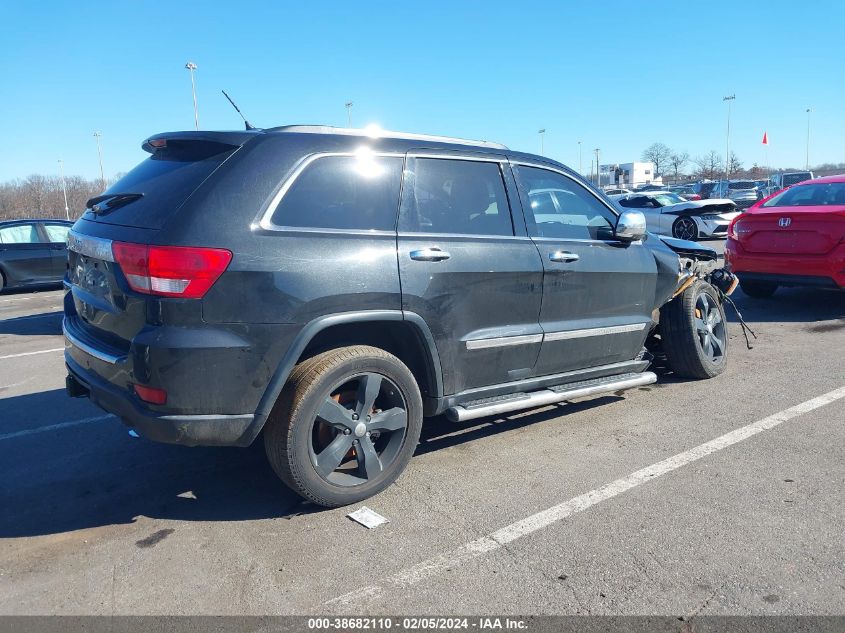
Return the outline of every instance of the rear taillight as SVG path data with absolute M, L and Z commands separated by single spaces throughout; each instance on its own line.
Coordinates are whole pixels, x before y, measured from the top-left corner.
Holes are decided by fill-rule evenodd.
M 120 266 L 130 287 L 135 291 L 147 294 L 170 297 L 191 298 L 202 298 L 229 265 L 233 254 L 225 249 L 194 247 L 160 246 L 118 242 L 113 242 L 112 249 L 115 260 Z
M 740 226 L 743 219 L 742 215 L 737 217 L 733 219 L 729 225 L 728 230 L 728 237 L 737 240 L 739 239 L 751 230 Z

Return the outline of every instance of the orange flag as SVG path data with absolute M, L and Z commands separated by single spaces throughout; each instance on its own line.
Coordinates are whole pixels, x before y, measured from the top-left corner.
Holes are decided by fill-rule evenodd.
M 769 144 L 768 141 L 767 133 L 764 131 L 762 142 L 763 145 L 767 145 Z

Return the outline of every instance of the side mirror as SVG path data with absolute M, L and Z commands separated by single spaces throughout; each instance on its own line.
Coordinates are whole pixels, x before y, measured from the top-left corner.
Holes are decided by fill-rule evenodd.
M 643 212 L 632 210 L 627 210 L 622 213 L 618 219 L 614 234 L 617 239 L 631 242 L 643 239 L 646 233 L 646 220 Z

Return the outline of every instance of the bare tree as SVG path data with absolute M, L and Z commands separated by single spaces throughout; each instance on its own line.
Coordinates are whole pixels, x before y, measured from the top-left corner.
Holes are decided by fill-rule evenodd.
M 642 160 L 654 163 L 655 169 L 655 176 L 662 173 L 662 168 L 670 158 L 673 152 L 667 145 L 657 142 L 659 143 L 654 143 L 643 151 L 642 156 Z
M 735 153 L 731 152 L 730 156 L 729 165 L 729 174 L 736 174 L 742 171 L 743 167 L 742 163 Z
M 690 161 L 690 155 L 685 151 L 680 152 L 673 152 L 668 159 L 668 165 L 674 170 L 674 179 L 678 181 L 684 167 Z
M 65 208 L 61 179 L 57 176 L 47 176 L 35 174 L 26 178 L 0 183 L 0 220 L 31 217 L 44 218 L 65 218 Z M 99 180 L 88 180 L 79 176 L 67 176 L 65 180 L 67 190 L 69 211 L 72 218 L 79 217 L 85 209 L 87 200 L 101 192 L 101 184 Z
M 708 154 L 700 156 L 693 161 L 697 168 L 696 172 L 696 176 L 700 178 L 711 179 L 717 179 L 723 172 L 723 163 L 721 159 L 721 155 L 715 150 L 711 150 Z

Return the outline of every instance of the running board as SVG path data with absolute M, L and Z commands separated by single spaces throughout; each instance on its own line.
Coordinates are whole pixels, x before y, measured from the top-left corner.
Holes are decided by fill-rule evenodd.
M 655 383 L 658 379 L 654 372 L 642 372 L 640 373 L 631 373 L 589 380 L 546 388 L 535 392 L 513 394 L 454 406 L 445 412 L 450 421 L 458 422 L 525 409 L 535 408 L 572 399 L 586 397 L 633 388 Z

